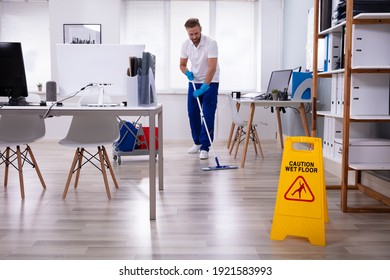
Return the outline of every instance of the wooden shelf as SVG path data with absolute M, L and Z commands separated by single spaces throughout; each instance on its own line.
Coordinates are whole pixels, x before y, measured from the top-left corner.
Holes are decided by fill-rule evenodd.
M 390 73 L 390 65 L 388 66 L 356 66 L 352 67 L 351 72 L 354 73 L 371 73 L 375 74 L 382 73 Z
M 359 164 L 355 163 L 357 164 L 349 164 L 349 166 L 351 169 L 358 170 L 362 170 L 360 171 L 367 170 L 373 170 L 377 171 L 382 170 L 390 170 L 390 163 L 380 164 Z
M 372 19 L 390 19 L 390 13 L 361 13 L 353 17 L 354 20 L 361 19 L 367 19 L 365 20 Z
M 319 38 L 324 38 L 325 36 L 326 35 L 330 33 L 338 32 L 342 32 L 343 27 L 346 25 L 346 22 L 344 21 L 340 23 L 329 28 L 325 30 L 324 30 L 318 34 Z
M 355 74 L 386 74 L 390 73 L 390 65 L 379 65 L 383 63 L 388 64 L 387 54 L 385 60 L 382 56 L 387 53 L 383 51 L 379 53 L 375 60 L 371 59 L 371 55 L 376 53 L 371 50 L 370 55 L 364 59 L 360 59 L 353 51 L 354 33 L 359 34 L 354 27 L 354 24 L 365 24 L 369 25 L 380 24 L 390 24 L 390 13 L 361 13 L 353 17 L 353 12 L 354 0 L 346 0 L 346 20 L 319 33 L 315 31 L 314 36 L 315 42 L 329 34 L 342 32 L 344 43 L 340 46 L 344 47 L 344 64 L 345 69 L 341 69 L 318 73 L 316 69 L 313 70 L 313 100 L 317 100 L 318 78 L 332 78 L 332 90 L 342 88 L 342 97 L 337 95 L 341 92 L 336 91 L 336 98 L 342 98 L 344 105 L 342 115 L 337 115 L 329 111 L 318 111 L 314 110 L 313 118 L 314 128 L 316 128 L 315 122 L 317 116 L 321 116 L 333 119 L 332 121 L 337 121 L 337 130 L 342 132 L 342 153 L 341 157 L 331 158 L 325 152 L 324 156 L 327 160 L 339 162 L 340 166 L 341 180 L 341 210 L 345 212 L 390 212 L 390 208 L 376 208 L 352 207 L 348 203 L 348 196 L 349 182 L 351 181 L 350 174 L 354 174 L 354 186 L 367 194 L 390 206 L 390 200 L 384 197 L 380 194 L 361 184 L 362 175 L 363 171 L 377 171 L 390 170 L 390 163 L 358 164 L 349 164 L 350 160 L 363 161 L 366 159 L 357 157 L 353 158 L 350 152 L 352 146 L 349 145 L 352 135 L 357 135 L 350 132 L 351 123 L 366 122 L 390 122 L 390 115 L 371 115 L 361 116 L 351 115 L 351 89 L 354 78 L 361 78 Z M 315 0 L 315 19 L 319 19 L 319 12 L 320 0 Z M 318 56 L 318 48 L 314 50 L 313 61 L 313 65 L 316 65 Z M 381 31 L 390 32 L 386 26 L 380 26 Z M 384 42 L 381 50 L 385 50 L 386 46 Z M 377 33 L 369 33 L 368 39 L 372 35 Z M 378 65 L 361 65 L 374 63 Z M 340 47 L 336 42 L 332 47 L 335 46 Z M 358 127 L 362 124 L 355 124 L 354 126 Z M 375 25 L 371 29 L 376 30 Z M 340 129 L 340 121 L 343 125 Z M 371 26 L 369 30 L 364 32 L 370 32 Z M 377 113 L 373 109 L 372 113 Z M 314 135 L 315 129 L 312 130 Z
M 350 119 L 352 121 L 362 121 L 369 122 L 376 121 L 381 122 L 386 121 L 390 121 L 390 115 L 367 115 L 365 116 L 351 116 Z
M 390 13 L 361 13 L 353 17 L 352 24 L 385 24 L 390 23 Z
M 333 76 L 331 75 L 337 74 L 341 74 L 345 72 L 345 71 L 344 67 L 343 69 L 332 70 L 330 71 L 322 72 L 318 73 L 318 77 L 321 78 L 330 78 Z
M 358 121 L 367 122 L 385 122 L 390 121 L 390 115 L 366 115 L 362 116 L 350 116 L 350 121 L 355 122 L 360 122 Z M 338 118 L 343 118 L 343 115 L 339 115 L 335 114 L 330 111 L 317 111 L 317 115 L 320 116 Z
M 337 115 L 333 113 L 330 111 L 317 111 L 317 115 L 322 116 L 338 118 L 343 118 L 343 116 L 341 115 Z

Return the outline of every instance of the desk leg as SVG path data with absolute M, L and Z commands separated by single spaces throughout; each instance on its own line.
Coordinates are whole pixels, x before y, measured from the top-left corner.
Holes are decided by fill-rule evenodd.
M 244 143 L 244 148 L 242 156 L 241 165 L 242 168 L 244 168 L 246 157 L 249 141 L 250 137 L 250 133 L 253 121 L 254 114 L 255 110 L 255 104 L 252 102 L 251 101 L 249 117 L 247 126 L 246 137 Z
M 309 127 L 308 124 L 305 112 L 304 103 L 301 103 L 299 108 L 301 120 L 303 128 L 305 132 L 305 135 L 309 137 L 310 137 Z
M 158 115 L 158 130 L 159 128 L 158 135 L 158 140 L 159 144 L 158 151 L 158 170 L 159 186 L 159 190 L 161 190 L 161 192 L 164 188 L 164 170 L 163 166 L 164 162 L 163 149 L 163 111 L 162 109 Z
M 230 131 L 228 140 L 227 145 L 227 149 L 229 149 L 231 144 L 232 137 L 234 132 L 235 126 L 234 122 L 232 122 Z M 236 108 L 238 113 L 240 108 L 240 103 L 236 103 Z
M 278 128 L 279 132 L 279 137 L 282 150 L 284 148 L 283 139 L 282 125 L 281 121 L 281 117 L 279 107 L 275 107 L 275 109 L 277 117 Z
M 149 128 L 150 126 L 149 133 L 149 169 L 149 196 L 150 220 L 155 220 L 156 218 L 156 161 L 155 138 L 155 114 L 156 113 L 152 112 L 149 115 Z

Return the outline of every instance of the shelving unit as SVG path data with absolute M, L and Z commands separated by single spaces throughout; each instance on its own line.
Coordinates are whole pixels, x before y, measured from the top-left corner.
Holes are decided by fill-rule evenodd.
M 372 138 L 372 125 L 381 122 L 390 122 L 389 105 L 390 55 L 388 41 L 390 37 L 390 13 L 362 13 L 353 17 L 353 0 L 346 0 L 346 20 L 319 33 L 318 28 L 320 0 L 314 0 L 313 83 L 313 108 L 312 135 L 316 136 L 316 126 L 317 116 L 324 117 L 325 122 L 324 137 L 324 156 L 329 158 L 341 164 L 341 211 L 346 212 L 390 212 L 390 202 L 389 198 L 367 186 L 363 185 L 361 181 L 363 171 L 390 170 L 390 155 L 381 157 L 382 153 L 390 153 L 390 139 L 380 139 Z M 327 72 L 318 73 L 318 40 L 327 37 L 330 43 L 332 34 L 336 34 L 335 44 L 342 33 L 343 42 L 341 51 L 343 56 L 343 68 L 335 70 L 331 64 Z M 318 78 L 332 78 L 331 111 L 316 111 L 317 102 Z M 375 208 L 371 207 L 352 206 L 348 205 L 348 191 L 352 188 L 357 189 L 384 203 L 384 207 Z M 378 32 L 386 35 L 384 46 L 375 49 L 371 47 L 375 38 L 383 38 L 378 36 Z M 363 153 L 349 152 L 355 148 L 357 143 L 365 145 L 371 149 Z M 349 176 L 351 171 L 355 174 L 355 181 L 353 185 L 349 184 Z M 377 102 L 371 98 L 376 95 L 383 97 L 383 102 Z M 380 155 L 376 158 L 368 156 L 364 159 L 365 153 L 370 155 L 371 151 Z M 376 107 L 370 106 L 371 102 L 376 103 Z M 326 145 L 335 145 L 330 148 Z M 336 93 L 341 95 L 336 97 Z M 332 44 L 329 48 L 333 48 Z

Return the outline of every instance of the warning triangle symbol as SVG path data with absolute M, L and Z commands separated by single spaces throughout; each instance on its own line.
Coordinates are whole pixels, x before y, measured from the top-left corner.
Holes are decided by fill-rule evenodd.
M 315 199 L 314 195 L 311 190 L 304 177 L 300 176 L 298 176 L 291 185 L 286 192 L 284 196 L 285 200 L 290 200 L 304 202 L 313 202 Z

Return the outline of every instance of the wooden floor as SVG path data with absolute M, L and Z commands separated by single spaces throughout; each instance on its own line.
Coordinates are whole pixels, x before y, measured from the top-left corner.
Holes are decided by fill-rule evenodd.
M 70 188 L 67 198 L 63 200 L 61 196 L 73 155 L 73 150 L 60 146 L 55 142 L 35 142 L 32 147 L 47 185 L 47 190 L 43 191 L 33 168 L 25 167 L 26 200 L 21 201 L 18 178 L 15 170 L 11 170 L 9 186 L 0 190 L 0 259 L 171 259 L 209 259 L 266 259 L 270 260 L 297 259 L 390 259 L 390 213 L 344 213 L 340 211 L 340 190 L 328 190 L 327 195 L 330 221 L 326 225 L 326 247 L 313 246 L 305 238 L 289 237 L 283 241 L 270 241 L 270 236 L 282 151 L 273 141 L 263 143 L 265 160 L 254 156 L 251 145 L 245 168 L 207 172 L 200 171 L 199 167 L 215 165 L 214 159 L 200 161 L 196 155 L 186 154 L 191 142 L 165 142 L 165 190 L 157 193 L 157 221 L 149 221 L 148 188 L 148 162 L 146 156 L 122 157 L 122 164 L 113 163 L 120 187 L 117 191 L 112 187 L 112 200 L 107 199 L 100 173 L 90 166 L 83 169 L 77 190 Z M 229 155 L 224 143 L 216 143 L 220 164 L 240 164 Z M 351 191 L 349 201 L 369 205 L 377 203 L 358 191 Z M 327 174 L 327 183 L 339 182 Z M 3 181 L 4 166 L 0 166 L 0 180 Z

